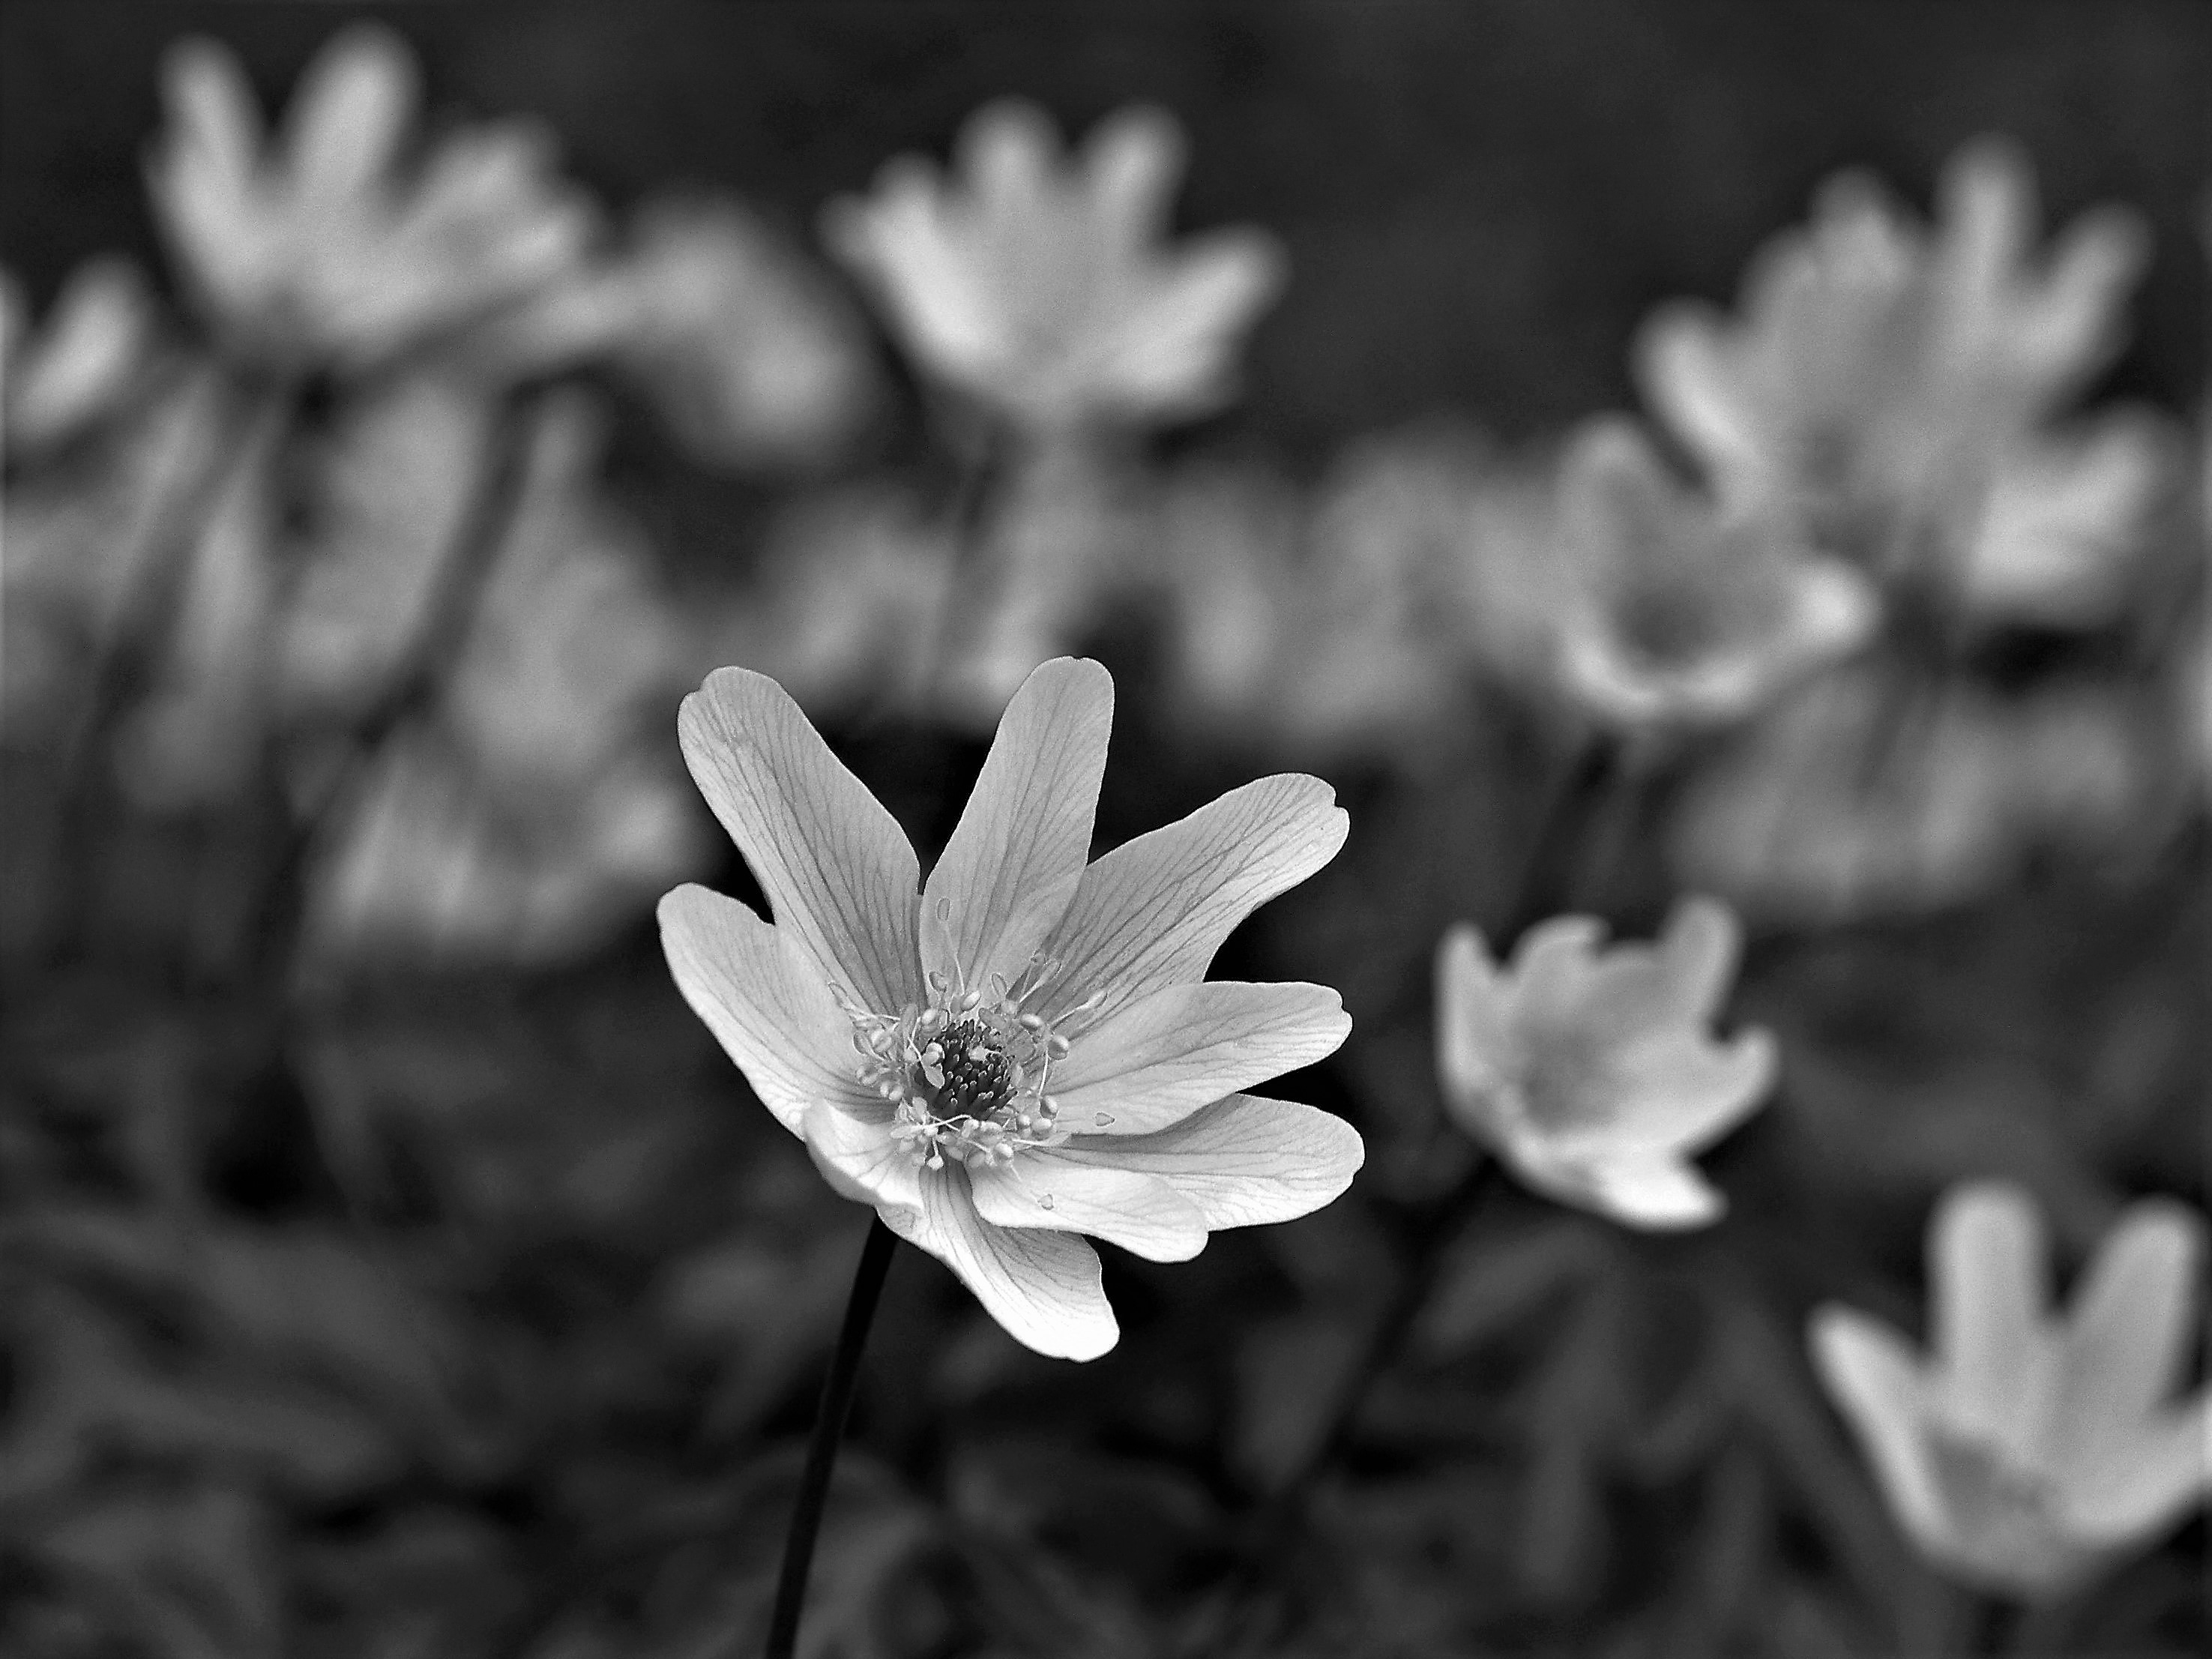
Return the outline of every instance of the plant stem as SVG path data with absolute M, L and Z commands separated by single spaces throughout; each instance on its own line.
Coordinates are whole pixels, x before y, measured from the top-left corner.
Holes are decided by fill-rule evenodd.
M 897 1238 L 878 1215 L 873 1214 L 851 1290 L 839 1338 L 824 1386 L 787 1536 L 765 1655 L 768 1659 L 791 1659 L 794 1650 L 813 1552 L 869 1329 Z

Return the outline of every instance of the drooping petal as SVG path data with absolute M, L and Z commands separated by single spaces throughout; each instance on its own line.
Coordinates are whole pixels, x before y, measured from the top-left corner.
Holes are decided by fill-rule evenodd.
M 1303 775 L 1284 774 L 1247 783 L 1173 823 L 1124 842 L 1088 866 L 1047 950 L 1062 966 L 1035 1011 L 1053 1018 L 1096 993 L 1104 994 L 1094 1018 L 1103 1018 L 1157 988 L 1201 979 L 1223 941 L 1256 907 L 1307 878 L 1334 857 L 1344 842 L 1349 821 L 1328 783 Z
M 808 1111 L 802 1127 L 808 1150 L 825 1181 L 843 1198 L 876 1206 L 891 1225 L 896 1212 L 919 1216 L 923 1204 L 921 1165 L 893 1134 L 893 1112 L 885 1102 L 870 1096 L 861 1102 L 820 1100 Z
M 1068 909 L 1086 863 L 1111 723 L 1113 692 L 1111 676 L 1093 660 L 1061 658 L 1042 665 L 1029 676 L 1008 706 L 962 817 L 924 888 L 921 929 L 921 956 L 927 969 L 988 993 L 994 973 L 1014 981 L 1042 946 Z
M 2005 1182 L 1977 1182 L 1954 1188 L 1941 1200 L 1930 1229 L 1931 1335 L 1943 1417 L 1960 1430 L 2014 1451 L 2022 1462 L 2030 1462 L 2040 1447 L 2057 1352 L 2045 1311 L 2049 1302 L 2047 1249 L 2041 1218 L 2027 1193 Z
M 2132 1206 L 2100 1246 L 2087 1270 L 2063 1333 L 2059 1404 L 2053 1419 L 2062 1455 L 2069 1447 L 2091 1458 L 2137 1431 L 2182 1378 L 2196 1308 L 2195 1283 L 2203 1248 L 2203 1224 L 2179 1203 L 2150 1199 Z
M 1060 1106 L 1060 1122 L 1079 1133 L 1136 1136 L 1164 1129 L 1192 1112 L 1250 1085 L 1313 1063 L 1337 1048 L 1351 1028 L 1336 991 L 1304 982 L 1204 981 L 1165 988 L 1089 1030 L 1051 1073 L 1050 1086 Z
M 876 1101 L 859 1083 L 851 1022 L 842 1013 L 804 951 L 743 903 L 690 883 L 665 894 L 658 908 L 662 940 L 673 977 L 686 1000 L 743 1071 L 760 1097 L 787 1130 L 800 1134 L 807 1111 L 818 1103 Z
M 791 697 L 772 679 L 740 667 L 717 669 L 683 704 L 678 726 L 686 760 L 702 795 L 745 857 L 774 908 L 775 921 L 812 952 L 824 974 L 875 1012 L 893 1012 L 922 994 L 915 928 L 919 861 L 896 820 L 830 750 Z
M 1503 1091 L 1517 1089 L 1526 1058 L 1513 1028 L 1509 993 L 1489 956 L 1479 930 L 1464 923 L 1449 929 L 1438 951 L 1437 1023 L 1439 1072 L 1447 1102 L 1456 1115 L 1487 1119 L 1492 1103 Z M 1471 1122 L 1466 1127 L 1479 1132 L 1481 1126 Z
M 1656 1156 L 1619 1156 L 1594 1160 L 1581 1167 L 1580 1181 L 1594 1202 L 1590 1206 L 1615 1220 L 1634 1227 L 1654 1230 L 1675 1230 L 1711 1224 L 1725 1210 L 1725 1199 L 1693 1166 L 1678 1158 Z
M 1948 1549 L 1949 1529 L 1937 1486 L 1927 1436 L 1926 1401 L 1929 1384 L 1917 1358 L 1903 1338 L 1886 1324 L 1847 1307 L 1830 1304 L 1816 1310 L 1810 1326 L 1809 1346 L 1814 1369 L 1863 1446 L 1893 1513 L 1917 1543 L 1934 1553 Z
M 1166 1128 L 1139 1136 L 1079 1135 L 1054 1151 L 1066 1162 L 1138 1171 L 1160 1178 L 1196 1206 L 1207 1228 L 1214 1230 L 1286 1221 L 1317 1210 L 1341 1194 L 1364 1162 L 1364 1146 L 1358 1132 L 1342 1119 L 1308 1105 L 1239 1093 L 1205 1107 Z
M 2183 1403 L 2137 1423 L 2126 1437 L 2104 1449 L 2096 1457 L 2081 1459 L 2065 1475 L 2059 1499 L 2065 1519 L 2092 1539 L 2117 1544 L 2152 1542 L 2187 1510 L 2212 1494 L 2212 1389 L 2206 1389 Z
M 1106 1240 L 1146 1259 L 1161 1261 L 1188 1260 L 1204 1249 L 1208 1226 L 1198 1206 L 1170 1183 L 1151 1174 L 1066 1157 L 1053 1148 L 1036 1148 L 1020 1154 L 1011 1162 L 969 1167 L 971 1194 L 981 1218 L 994 1226 L 1077 1231 Z
M 1099 1260 L 1089 1243 L 1074 1233 L 993 1227 L 980 1218 L 971 1199 L 966 1168 L 952 1164 L 940 1171 L 925 1171 L 920 1183 L 921 1207 L 883 1213 L 891 1230 L 947 1264 L 1004 1328 L 1023 1344 L 1049 1357 L 1091 1359 L 1110 1349 L 1118 1337 L 1118 1325 L 1103 1291 Z

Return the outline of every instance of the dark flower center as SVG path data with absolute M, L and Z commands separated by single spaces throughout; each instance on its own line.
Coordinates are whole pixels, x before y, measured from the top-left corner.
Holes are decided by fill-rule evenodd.
M 981 1021 L 963 1019 L 947 1029 L 938 1040 L 943 1050 L 939 1066 L 945 1079 L 933 1104 L 940 1120 L 965 1116 L 980 1119 L 1008 1103 L 1013 1091 L 1012 1066 L 995 1033 Z

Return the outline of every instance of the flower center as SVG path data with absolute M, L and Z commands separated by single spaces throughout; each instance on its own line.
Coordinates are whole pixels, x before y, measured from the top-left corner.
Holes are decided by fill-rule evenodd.
M 859 1079 L 890 1103 L 896 1116 L 893 1133 L 919 1164 L 941 1170 L 949 1157 L 975 1165 L 1010 1161 L 1023 1149 L 1066 1138 L 1057 1121 L 1060 1105 L 1048 1090 L 1052 1065 L 1067 1052 L 1068 1040 L 1050 1021 L 1024 1007 L 1059 971 L 1056 959 L 1035 958 L 1012 984 L 994 975 L 990 992 L 956 988 L 942 973 L 931 975 L 932 997 L 927 1006 L 910 1003 L 895 1017 L 861 1009 L 838 990 L 839 1000 L 854 1024 Z M 1097 1005 L 1095 998 L 1058 1018 L 1063 1024 Z

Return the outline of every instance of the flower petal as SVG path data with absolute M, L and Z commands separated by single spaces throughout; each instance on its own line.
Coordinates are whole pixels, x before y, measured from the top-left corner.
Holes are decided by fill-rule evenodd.
M 2146 1200 L 2130 1206 L 2087 1267 L 2063 1334 L 2060 1402 L 2053 1419 L 2067 1443 L 2056 1449 L 2092 1458 L 2137 1430 L 2182 1378 L 2196 1302 L 2193 1290 L 2203 1246 L 2203 1224 L 2189 1208 L 2171 1200 Z
M 1724 1006 L 1741 958 L 1741 930 L 1732 909 L 1721 900 L 1691 895 L 1678 901 L 1671 911 L 1658 945 L 1660 963 L 1674 1010 L 1687 1023 L 1701 1025 L 1713 1019 Z
M 1487 1139 L 1501 1095 L 1517 1087 L 1524 1057 L 1513 1030 L 1510 991 L 1488 954 L 1480 932 L 1471 925 L 1459 924 L 1448 930 L 1438 949 L 1437 1025 L 1438 1070 L 1447 1105 L 1470 1131 Z
M 658 907 L 662 940 L 672 975 L 687 1002 L 740 1067 L 759 1097 L 787 1129 L 799 1134 L 808 1110 L 822 1101 L 875 1102 L 858 1079 L 850 1022 L 840 1011 L 803 950 L 744 904 L 692 883 L 666 893 Z
M 2136 1424 L 2126 1437 L 2069 1470 L 2061 1501 L 2067 1520 L 2093 1538 L 2118 1544 L 2152 1542 L 2184 1512 L 2212 1493 L 2212 1389 L 2208 1388 L 2180 1405 Z
M 991 1227 L 975 1212 L 964 1166 L 949 1166 L 942 1171 L 926 1171 L 920 1183 L 921 1207 L 881 1212 L 887 1226 L 948 1265 L 1004 1328 L 1025 1346 L 1052 1357 L 1089 1360 L 1109 1350 L 1118 1338 L 1118 1326 L 1103 1294 L 1098 1257 L 1088 1243 L 1073 1233 Z
M 921 1166 L 908 1151 L 891 1135 L 892 1112 L 884 1102 L 870 1096 L 864 1103 L 818 1100 L 806 1114 L 802 1129 L 810 1154 L 828 1184 L 843 1198 L 875 1206 L 889 1222 L 894 1211 L 918 1216 L 921 1211 Z
M 891 815 L 833 754 L 793 702 L 774 680 L 740 667 L 717 669 L 683 704 L 678 725 L 687 763 L 705 799 L 743 854 L 773 907 L 776 923 L 811 951 L 825 973 L 875 1012 L 893 1012 L 921 994 L 915 927 L 919 867 L 914 851 Z
M 1061 1123 L 1080 1133 L 1145 1134 L 1167 1127 L 1197 1109 L 1252 1085 L 1312 1063 L 1336 1049 L 1351 1028 L 1336 991 L 1304 982 L 1205 981 L 1167 988 L 1131 1006 L 1085 1034 L 1050 1074 Z
M 1515 946 L 1506 975 L 1512 988 L 1513 1017 L 1523 1030 L 1569 1024 L 1586 999 L 1607 929 L 1601 920 L 1583 915 L 1559 915 L 1542 921 L 1528 929 Z
M 1344 842 L 1349 821 L 1328 783 L 1301 774 L 1266 777 L 1232 791 L 1176 822 L 1129 841 L 1087 866 L 1048 950 L 1062 965 L 1036 1011 L 1054 1018 L 1094 993 L 1103 992 L 1098 1018 L 1166 985 L 1200 980 L 1224 939 L 1258 906 L 1305 879 L 1333 858 Z
M 1959 1430 L 2014 1450 L 2026 1462 L 2040 1449 L 2043 1401 L 2054 1356 L 2045 1310 L 2049 1303 L 2047 1250 L 2041 1218 L 2027 1193 L 2006 1182 L 1978 1182 L 1954 1187 L 1942 1199 L 1930 1228 L 1931 1335 L 1943 1417 Z
M 303 199 L 326 211 L 369 190 L 388 171 L 418 99 L 418 79 L 413 58 L 400 38 L 384 27 L 363 22 L 350 27 L 333 39 L 310 63 L 291 101 L 287 149 L 292 185 Z
M 1066 1157 L 1052 1148 L 1037 1148 L 1018 1154 L 1012 1162 L 969 1167 L 970 1190 L 977 1212 L 987 1224 L 1000 1227 L 1071 1231 L 1104 1239 L 1146 1259 L 1163 1261 L 1188 1260 L 1205 1246 L 1208 1228 L 1198 1206 L 1169 1183 L 1150 1174 Z
M 1692 1165 L 1676 1158 L 1624 1156 L 1577 1162 L 1560 1160 L 1560 1167 L 1574 1170 L 1573 1182 L 1585 1197 L 1584 1206 L 1624 1224 L 1646 1230 L 1677 1230 L 1711 1224 L 1725 1212 L 1725 1198 Z M 1540 1186 L 1545 1176 L 1532 1167 Z
M 1194 1204 L 1211 1230 L 1286 1221 L 1317 1210 L 1341 1194 L 1364 1162 L 1364 1146 L 1356 1130 L 1342 1119 L 1305 1104 L 1237 1093 L 1202 1108 L 1168 1127 L 1141 1136 L 1079 1135 L 1053 1151 L 1061 1160 L 1133 1170 L 1157 1176 Z
M 920 939 L 924 965 L 970 988 L 988 989 L 994 973 L 1016 979 L 1066 913 L 1087 860 L 1111 721 L 1114 690 L 1109 674 L 1094 660 L 1062 658 L 1042 665 L 1029 676 L 1009 704 L 963 815 L 924 889 Z
M 1878 1320 L 1842 1305 L 1829 1304 L 1814 1310 L 1809 1330 L 1809 1347 L 1814 1368 L 1866 1453 L 1893 1513 L 1912 1538 L 1924 1548 L 1940 1554 L 1948 1547 L 1949 1530 L 1929 1452 L 1925 1420 L 1929 1382 L 1917 1355 L 1898 1333 Z
M 1676 1030 L 1625 1042 L 1604 1056 L 1602 1065 L 1578 1074 L 1590 1097 L 1577 1103 L 1553 1143 L 1564 1152 L 1661 1152 L 1678 1155 L 1702 1150 L 1750 1114 L 1772 1086 L 1778 1066 L 1778 1050 L 1771 1035 L 1760 1029 L 1745 1031 L 1726 1044 L 1715 1042 L 1692 1031 Z

